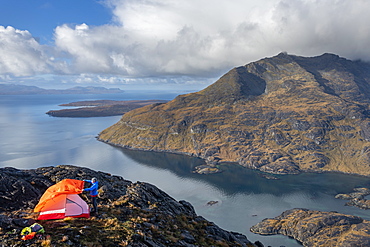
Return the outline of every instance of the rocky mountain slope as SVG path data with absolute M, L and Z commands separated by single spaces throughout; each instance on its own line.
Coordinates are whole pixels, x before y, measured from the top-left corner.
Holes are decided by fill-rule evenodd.
M 351 61 L 332 54 L 326 54 L 316 57 L 301 57 L 282 53 L 274 57 L 267 58 L 233 69 L 207 88 L 195 93 L 179 96 L 166 104 L 155 104 L 134 110 L 124 115 L 119 122 L 100 133 L 99 139 L 111 144 L 134 149 L 162 151 L 181 153 L 201 157 L 212 164 L 222 161 L 236 162 L 246 167 L 276 174 L 295 174 L 304 171 L 336 171 L 355 174 L 370 175 L 370 107 L 370 64 L 359 61 Z
M 258 242 L 255 244 L 250 242 L 244 235 L 238 233 L 225 231 L 213 223 L 196 214 L 191 204 L 185 201 L 177 201 L 153 185 L 140 182 L 133 183 L 120 177 L 101 172 L 97 172 L 87 168 L 63 165 L 55 167 L 45 167 L 29 170 L 20 170 L 13 168 L 0 168 L 0 246 L 134 246 L 147 247 L 184 246 L 188 247 L 197 246 L 264 246 Z M 60 220 L 37 221 L 45 228 L 45 234 L 37 235 L 34 239 L 24 241 L 20 239 L 20 233 L 22 229 L 34 223 L 37 215 L 33 213 L 33 209 L 41 196 L 48 187 L 66 178 L 79 179 L 90 179 L 95 176 L 99 182 L 99 216 L 93 216 L 88 219 L 82 218 L 67 218 Z M 86 193 L 80 195 L 89 202 Z

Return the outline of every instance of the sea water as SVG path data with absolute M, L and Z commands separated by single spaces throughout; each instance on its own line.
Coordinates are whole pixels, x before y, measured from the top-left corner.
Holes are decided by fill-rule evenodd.
M 46 111 L 62 109 L 59 105 L 76 101 L 108 99 L 112 100 L 155 99 L 170 100 L 183 92 L 141 91 L 129 91 L 121 94 L 79 95 L 0 95 L 0 167 L 11 167 L 25 169 L 66 164 L 87 167 L 92 169 L 119 175 L 134 182 L 139 181 L 152 183 L 176 199 L 189 201 L 194 207 L 197 213 L 226 230 L 243 233 L 253 242 L 259 240 L 266 246 L 301 246 L 296 241 L 284 236 L 259 236 L 248 231 L 250 227 L 266 218 L 276 217 L 286 210 L 294 208 L 305 208 L 324 211 L 336 211 L 359 216 L 369 220 L 370 218 L 365 210 L 344 206 L 345 201 L 333 197 L 339 193 L 350 193 L 354 187 L 370 187 L 370 181 L 365 177 L 331 173 L 317 174 L 307 173 L 296 175 L 277 176 L 277 180 L 266 179 L 257 171 L 250 170 L 234 164 L 221 164 L 222 173 L 207 175 L 196 174 L 192 172 L 196 166 L 204 163 L 201 159 L 176 154 L 136 151 L 119 148 L 97 141 L 96 137 L 99 132 L 117 122 L 121 116 L 84 118 L 58 118 L 47 116 Z M 218 201 L 213 206 L 207 205 L 211 201 Z

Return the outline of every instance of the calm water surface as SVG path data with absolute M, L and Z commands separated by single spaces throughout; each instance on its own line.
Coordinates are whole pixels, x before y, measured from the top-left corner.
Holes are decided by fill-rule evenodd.
M 236 165 L 222 165 L 223 173 L 208 175 L 202 175 L 191 173 L 195 166 L 204 163 L 200 159 L 181 155 L 127 150 L 111 146 L 96 140 L 97 134 L 119 120 L 120 116 L 97 118 L 53 118 L 44 113 L 50 110 L 61 109 L 59 104 L 82 100 L 114 99 L 119 100 L 142 99 L 171 99 L 184 92 L 156 92 L 130 91 L 122 94 L 106 95 L 44 95 L 0 96 L 0 167 L 33 168 L 63 164 L 82 166 L 122 176 L 131 181 L 144 181 L 154 184 L 178 200 L 186 200 L 192 203 L 197 213 L 227 230 L 243 233 L 252 241 L 259 240 L 267 246 L 300 246 L 296 241 L 283 236 L 260 236 L 249 232 L 249 228 L 265 218 L 277 216 L 285 210 L 300 207 L 325 211 L 335 211 L 359 216 L 370 220 L 367 211 L 344 206 L 345 201 L 333 198 L 338 193 L 349 193 L 355 187 L 370 187 L 370 182 L 367 178 L 340 174 L 307 174 L 279 176 L 280 180 L 268 180 L 260 176 L 259 172 L 249 170 Z M 207 206 L 208 201 L 219 201 L 214 206 Z

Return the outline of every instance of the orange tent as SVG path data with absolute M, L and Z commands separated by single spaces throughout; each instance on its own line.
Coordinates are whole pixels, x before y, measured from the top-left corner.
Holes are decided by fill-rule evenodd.
M 65 179 L 48 188 L 40 199 L 33 212 L 40 212 L 38 220 L 53 219 L 61 219 L 65 217 L 84 217 L 88 218 L 90 215 L 89 208 L 86 202 L 79 196 L 78 196 L 82 191 L 84 187 L 84 181 L 72 179 Z

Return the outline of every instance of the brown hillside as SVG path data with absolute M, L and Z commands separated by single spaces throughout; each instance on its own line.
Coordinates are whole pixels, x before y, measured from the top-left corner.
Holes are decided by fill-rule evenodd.
M 196 93 L 181 95 L 168 103 L 145 106 L 125 114 L 119 122 L 103 131 L 99 135 L 100 140 L 120 146 L 136 149 L 177 152 L 201 157 L 211 161 L 233 161 L 247 167 L 276 174 L 297 173 L 304 171 L 336 171 L 366 175 L 370 175 L 370 108 L 370 64 L 358 61 L 351 61 L 328 53 L 317 57 L 300 57 L 282 53 L 274 57 L 263 59 L 231 70 L 216 82 L 205 89 Z

